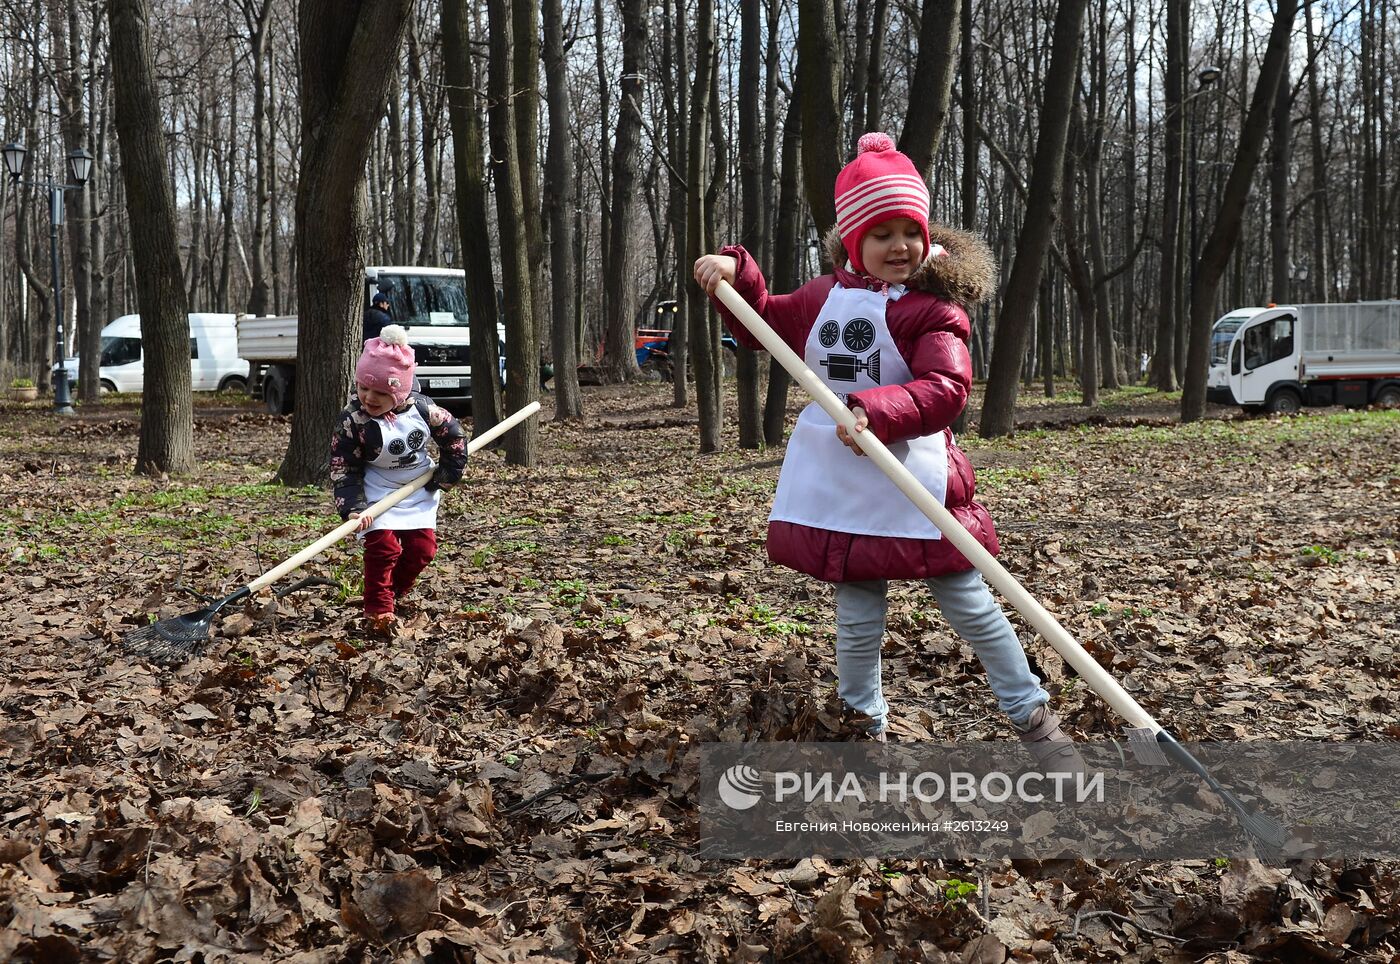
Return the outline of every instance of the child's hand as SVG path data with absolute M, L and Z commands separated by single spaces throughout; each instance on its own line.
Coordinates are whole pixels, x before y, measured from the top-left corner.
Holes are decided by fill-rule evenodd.
M 694 267 L 694 276 L 696 281 L 707 294 L 713 294 L 722 279 L 732 285 L 736 279 L 737 261 L 734 257 L 725 255 L 704 255 L 696 261 Z
M 866 456 L 860 447 L 853 435 L 848 432 L 843 424 L 837 423 L 836 432 L 839 440 L 859 456 Z M 850 409 L 855 417 L 855 428 L 857 433 L 868 429 L 868 420 L 865 410 L 858 405 Z
M 356 533 L 365 531 L 373 524 L 374 520 L 372 515 L 355 512 L 351 512 L 348 518 L 352 520 L 358 520 L 358 526 L 349 534 L 352 536 Z

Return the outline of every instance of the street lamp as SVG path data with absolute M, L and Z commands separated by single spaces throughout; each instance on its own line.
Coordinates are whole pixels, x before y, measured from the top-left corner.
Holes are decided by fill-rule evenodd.
M 59 250 L 59 230 L 64 218 L 63 193 L 69 190 L 82 190 L 91 174 L 92 155 L 84 149 L 76 148 L 66 155 L 67 170 L 70 183 L 59 184 L 50 179 L 25 183 L 44 188 L 49 191 L 51 265 L 55 327 L 55 364 L 53 372 L 54 413 L 68 415 L 74 414 L 69 394 L 67 371 L 64 364 L 66 344 L 63 323 L 62 280 Z M 20 184 L 28 149 L 20 144 L 12 142 L 0 149 L 6 170 L 14 184 Z
M 454 253 L 454 249 L 450 246 L 443 246 L 442 253 L 444 267 L 452 267 Z

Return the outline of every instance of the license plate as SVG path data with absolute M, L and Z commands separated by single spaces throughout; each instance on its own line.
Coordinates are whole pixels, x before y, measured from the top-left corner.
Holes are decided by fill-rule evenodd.
M 459 388 L 461 384 L 461 379 L 457 378 L 430 378 L 427 380 L 429 388 Z

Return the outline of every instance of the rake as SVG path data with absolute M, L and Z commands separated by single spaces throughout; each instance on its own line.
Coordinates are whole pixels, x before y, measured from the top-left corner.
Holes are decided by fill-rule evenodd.
M 350 519 L 258 578 L 204 608 L 182 615 L 163 619 L 124 636 L 125 649 L 159 665 L 175 665 L 189 658 L 209 637 L 211 625 L 216 615 L 227 606 L 277 581 L 356 530 L 360 520 Z M 478 451 L 538 412 L 541 404 L 534 401 L 471 440 L 467 447 L 468 454 Z M 365 513 L 377 517 L 427 484 L 433 476 L 432 469 L 368 507 Z
M 854 414 L 726 281 L 720 281 L 714 294 L 830 416 L 858 440 L 861 449 L 979 571 L 996 588 L 1107 703 L 1130 725 L 1130 743 L 1137 745 L 1131 730 L 1142 732 L 1168 757 L 1202 778 L 1238 816 L 1242 827 L 1264 852 L 1279 853 L 1291 835 L 1283 825 L 1267 815 L 1251 812 L 1237 797 L 1219 783 L 1199 761 L 1164 728 L 1063 628 L 1057 620 L 999 563 L 870 431 L 856 432 Z

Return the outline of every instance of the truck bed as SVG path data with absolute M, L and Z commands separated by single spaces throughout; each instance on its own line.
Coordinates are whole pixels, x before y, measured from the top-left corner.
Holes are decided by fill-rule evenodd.
M 1400 374 L 1400 300 L 1338 304 L 1300 305 L 1299 310 L 1302 337 L 1301 358 L 1305 379 L 1371 377 L 1387 374 Z
M 237 319 L 237 344 L 239 357 L 255 363 L 282 362 L 295 362 L 297 355 L 297 318 L 293 316 L 250 316 Z

